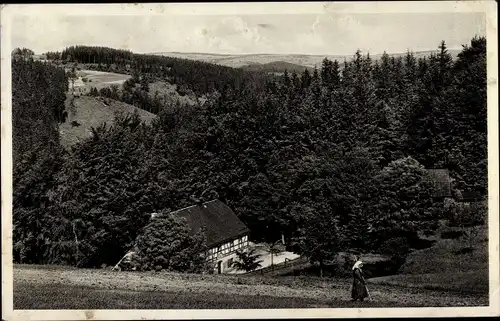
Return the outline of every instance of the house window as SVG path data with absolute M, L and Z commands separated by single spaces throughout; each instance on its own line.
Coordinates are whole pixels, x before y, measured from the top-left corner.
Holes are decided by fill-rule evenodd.
M 233 264 L 233 258 L 231 258 L 227 261 L 228 267 L 229 268 L 231 268 Z

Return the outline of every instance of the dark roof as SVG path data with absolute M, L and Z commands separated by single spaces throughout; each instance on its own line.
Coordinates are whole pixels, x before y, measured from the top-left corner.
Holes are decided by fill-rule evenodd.
M 430 178 L 434 185 L 435 191 L 433 196 L 438 198 L 445 197 L 452 197 L 451 180 L 449 173 L 447 169 L 428 169 L 427 171 L 429 174 Z
M 201 228 L 205 226 L 206 230 L 207 246 L 214 246 L 220 243 L 234 239 L 250 231 L 247 227 L 228 206 L 219 200 L 213 200 L 201 204 L 192 206 L 172 212 L 171 214 L 186 218 L 187 222 L 193 234 Z

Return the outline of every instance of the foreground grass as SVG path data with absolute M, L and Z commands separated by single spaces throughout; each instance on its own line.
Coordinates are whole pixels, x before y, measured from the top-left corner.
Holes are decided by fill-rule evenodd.
M 145 291 L 114 290 L 98 289 L 90 287 L 69 285 L 19 284 L 14 292 L 14 309 L 21 309 L 261 309 L 296 308 L 367 307 L 388 307 L 393 305 L 387 302 L 371 302 L 355 303 L 345 300 L 312 299 L 308 298 L 288 297 L 237 295 L 220 293 L 216 295 L 209 295 L 205 293 L 187 292 L 173 292 L 163 291 L 159 292 Z
M 405 287 L 419 288 L 432 290 L 451 291 L 462 293 L 468 293 L 489 294 L 488 270 L 482 270 L 464 273 L 440 273 L 418 274 L 407 274 L 369 279 L 369 283 Z
M 100 269 L 80 269 L 54 266 L 46 267 L 42 266 L 14 265 L 14 309 L 204 309 L 257 308 L 261 309 L 280 308 L 406 307 L 437 306 L 483 306 L 488 304 L 488 294 L 467 294 L 418 288 L 394 286 L 390 284 L 368 284 L 374 301 L 350 302 L 351 280 L 308 277 L 242 277 L 222 275 L 202 275 L 161 272 L 117 272 Z

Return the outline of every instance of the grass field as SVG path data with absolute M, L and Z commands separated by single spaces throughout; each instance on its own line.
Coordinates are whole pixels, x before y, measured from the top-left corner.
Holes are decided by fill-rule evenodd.
M 14 269 L 14 309 L 21 309 L 158 309 L 174 308 L 185 309 L 263 308 L 289 308 L 362 307 L 479 306 L 488 304 L 488 295 L 479 293 L 470 294 L 382 284 L 368 284 L 374 301 L 350 302 L 351 279 L 324 279 L 313 277 L 278 277 L 182 274 L 163 272 L 118 272 L 107 270 L 80 269 L 63 267 L 16 265 Z
M 131 113 L 137 111 L 144 122 L 148 123 L 155 117 L 155 115 L 131 105 L 110 99 L 106 99 L 107 105 L 104 100 L 96 97 L 83 96 L 73 100 L 73 107 L 68 105 L 66 108 L 69 112 L 68 118 L 65 123 L 60 124 L 59 128 L 61 143 L 63 146 L 68 147 L 85 138 L 89 137 L 90 133 L 92 127 L 96 127 L 105 122 L 112 125 L 116 112 Z M 74 126 L 70 123 L 74 121 L 78 122 L 79 126 Z
M 244 309 L 293 308 L 311 308 L 339 306 L 348 307 L 354 305 L 348 301 L 339 301 L 331 302 L 327 300 L 293 297 L 289 297 L 238 295 L 219 293 L 215 296 L 204 293 L 165 291 L 159 292 L 124 290 L 107 290 L 90 287 L 66 285 L 40 285 L 28 284 L 23 286 L 21 291 L 15 292 L 14 299 L 16 303 L 20 301 L 20 308 L 25 309 L 145 309 L 226 309 L 235 308 Z M 37 301 L 30 298 L 33 293 L 38 295 Z M 365 306 L 375 306 L 369 302 L 366 302 Z
M 489 290 L 488 256 L 487 229 L 480 226 L 473 228 L 477 231 L 470 239 L 465 236 L 454 239 L 444 239 L 440 237 L 440 231 L 434 236 L 435 244 L 429 248 L 412 252 L 407 259 L 406 263 L 399 269 L 401 274 L 370 279 L 370 283 L 435 290 L 455 291 L 465 293 L 472 293 L 487 294 Z M 471 246 L 472 252 L 464 254 L 458 254 L 460 250 Z
M 132 77 L 129 75 L 107 72 L 98 71 L 90 70 L 81 70 L 76 73 L 79 78 L 75 82 L 75 88 L 79 87 L 83 88 L 84 87 L 88 89 L 95 86 L 98 90 L 104 87 L 109 87 L 110 85 L 115 84 L 121 87 L 121 85 L 128 79 Z M 84 79 L 88 80 L 85 82 L 82 80 Z

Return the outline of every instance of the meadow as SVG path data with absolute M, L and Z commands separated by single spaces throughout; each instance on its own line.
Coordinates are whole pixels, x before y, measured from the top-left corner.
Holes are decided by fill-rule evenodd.
M 61 144 L 67 148 L 84 139 L 89 137 L 91 132 L 92 127 L 97 127 L 103 123 L 107 123 L 108 126 L 113 124 L 117 112 L 127 114 L 137 112 L 141 118 L 145 123 L 149 123 L 157 116 L 146 111 L 125 103 L 110 99 L 99 98 L 87 96 L 77 98 L 68 97 L 67 104 L 72 106 L 67 107 L 68 113 L 68 117 L 65 122 L 60 124 L 59 128 Z
M 56 265 L 31 265 L 15 264 L 14 269 L 14 305 L 16 309 L 168 309 L 287 308 L 393 307 L 480 306 L 488 305 L 488 268 L 487 229 L 483 227 L 475 227 L 477 233 L 469 240 L 464 236 L 450 239 L 441 237 L 448 227 L 444 227 L 428 238 L 436 241 L 431 247 L 411 252 L 405 263 L 400 269 L 400 274 L 366 279 L 373 300 L 361 302 L 350 302 L 351 279 L 347 277 L 285 276 L 252 274 L 246 275 L 210 275 L 164 272 L 136 272 L 114 271 L 107 269 L 81 269 L 73 267 Z M 473 247 L 472 253 L 455 254 L 468 240 Z M 370 261 L 367 255 L 365 262 Z
M 484 294 L 437 290 L 374 283 L 368 280 L 370 292 L 373 299 L 363 302 L 350 302 L 351 279 L 347 278 L 285 277 L 210 275 L 185 274 L 164 272 L 120 272 L 103 269 L 80 269 L 69 267 L 14 265 L 14 309 L 182 309 L 271 308 L 307 308 L 382 307 L 463 306 L 479 306 L 488 304 L 488 294 Z
M 489 289 L 488 250 L 488 245 L 487 229 L 483 226 L 464 229 L 467 233 L 460 237 L 450 239 L 442 237 L 444 229 L 432 238 L 437 242 L 432 247 L 410 253 L 405 263 L 400 270 L 401 274 L 371 279 L 371 283 L 435 290 L 455 291 L 465 293 L 487 294 Z M 462 248 L 469 247 L 473 250 L 469 253 L 461 253 Z M 475 233 L 469 234 L 473 229 Z

